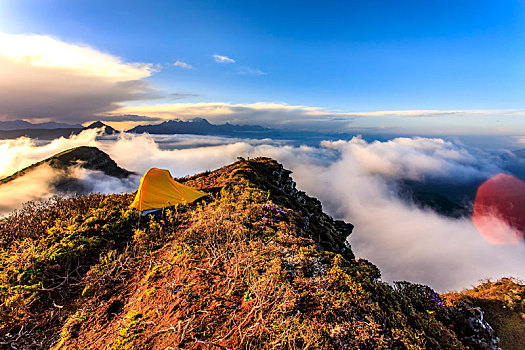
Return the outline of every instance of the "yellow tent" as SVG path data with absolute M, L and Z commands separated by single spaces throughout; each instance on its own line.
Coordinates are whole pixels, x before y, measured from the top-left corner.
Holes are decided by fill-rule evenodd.
M 175 181 L 168 170 L 152 168 L 142 177 L 138 191 L 135 198 L 130 207 L 135 208 L 140 211 L 163 208 L 177 204 L 186 203 L 190 203 L 208 194 L 206 193 L 181 184 Z

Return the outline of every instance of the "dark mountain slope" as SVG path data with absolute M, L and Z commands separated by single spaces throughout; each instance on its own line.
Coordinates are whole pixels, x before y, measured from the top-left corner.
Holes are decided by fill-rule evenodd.
M 427 181 L 403 180 L 398 182 L 399 195 L 409 203 L 413 203 L 420 208 L 432 210 L 438 214 L 454 218 L 467 217 L 471 216 L 472 212 L 472 207 L 478 187 L 483 183 L 483 179 L 464 183 L 460 183 L 435 181 Z
M 105 175 L 121 179 L 127 178 L 133 173 L 121 168 L 105 153 L 94 147 L 81 146 L 60 153 L 41 161 L 21 170 L 10 176 L 0 180 L 0 191 L 5 187 L 19 186 L 19 181 L 24 181 L 28 178 L 33 178 L 44 186 L 49 186 L 51 192 L 61 194 L 71 194 L 88 193 L 93 191 L 93 186 L 96 182 L 83 181 L 77 178 L 76 170 L 80 168 L 102 172 Z M 7 206 L 7 208 L 0 204 L 0 212 L 6 211 L 7 209 L 19 206 L 15 203 L 12 207 Z M 101 178 L 97 181 L 103 181 Z
M 447 307 L 429 287 L 404 282 L 391 286 L 381 282 L 379 269 L 366 260 L 355 260 L 345 238 L 351 231 L 351 225 L 335 221 L 323 212 L 319 201 L 297 190 L 287 171 L 272 159 L 241 160 L 227 167 L 179 180 L 212 193 L 199 202 L 169 209 L 156 216 L 138 219 L 137 212 L 128 208 L 134 195 L 92 195 L 54 201 L 41 206 L 32 206 L 0 221 L 0 248 L 0 341 L 5 345 L 20 348 L 87 349 L 180 349 L 289 349 L 306 348 L 329 349 L 473 349 L 496 348 L 497 341 L 489 327 L 476 311 L 462 307 Z
M 10 176 L 0 180 L 0 185 L 11 181 L 24 175 L 25 175 L 39 166 L 44 164 L 49 165 L 52 169 L 67 171 L 70 167 L 77 166 L 87 169 L 101 171 L 107 175 L 119 178 L 124 178 L 133 173 L 121 168 L 104 152 L 95 147 L 81 146 L 64 151 L 21 170 Z

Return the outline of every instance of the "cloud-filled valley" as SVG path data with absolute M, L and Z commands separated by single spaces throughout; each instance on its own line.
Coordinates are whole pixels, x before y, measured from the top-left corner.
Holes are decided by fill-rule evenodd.
M 3 156 L 0 165 L 0 177 L 8 176 L 18 170 L 61 151 L 80 145 L 95 146 L 107 153 L 122 167 L 141 175 L 151 167 L 168 168 L 173 176 L 178 177 L 217 168 L 235 161 L 239 156 L 248 157 L 266 156 L 276 159 L 293 172 L 292 176 L 300 189 L 320 199 L 325 210 L 337 219 L 343 219 L 356 225 L 350 241 L 356 256 L 367 258 L 379 266 L 386 281 L 407 280 L 430 285 L 438 290 L 459 289 L 475 284 L 479 279 L 506 276 L 525 278 L 522 267 L 525 262 L 525 247 L 523 243 L 512 245 L 490 245 L 477 231 L 469 217 L 453 218 L 442 216 L 429 209 L 423 209 L 399 196 L 399 181 L 440 181 L 444 183 L 465 183 L 481 181 L 501 171 L 482 151 L 471 149 L 437 138 L 398 138 L 383 142 L 375 141 L 369 142 L 357 137 L 350 140 L 324 141 L 317 146 L 294 146 L 281 141 L 236 139 L 184 135 L 158 136 L 125 134 L 115 137 L 96 138 L 96 131 L 87 131 L 67 139 L 61 138 L 46 144 L 38 144 L 26 138 L 0 141 L 0 146 Z M 48 169 L 41 169 L 31 177 L 23 177 L 1 189 L 0 196 L 3 211 L 20 205 L 22 201 L 51 196 L 50 184 L 56 174 Z M 106 193 L 134 191 L 138 186 L 140 175 L 121 180 L 85 169 L 77 169 L 73 175 L 91 191 Z M 12 201 L 14 192 L 18 200 Z

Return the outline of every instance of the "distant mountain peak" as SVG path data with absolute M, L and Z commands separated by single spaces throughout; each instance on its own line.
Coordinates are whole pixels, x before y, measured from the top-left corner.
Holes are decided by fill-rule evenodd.
M 106 127 L 107 125 L 100 121 L 97 121 L 92 123 L 86 128 L 95 128 Z
M 197 123 L 203 123 L 212 125 L 211 124 L 208 120 L 207 120 L 203 118 L 197 117 L 194 118 L 189 120 L 190 122 Z
M 90 124 L 90 125 L 84 128 L 84 130 L 87 129 L 103 128 L 104 130 L 104 134 L 107 135 L 111 135 L 119 133 L 119 131 L 115 129 L 108 125 L 107 125 L 100 121 L 97 121 Z

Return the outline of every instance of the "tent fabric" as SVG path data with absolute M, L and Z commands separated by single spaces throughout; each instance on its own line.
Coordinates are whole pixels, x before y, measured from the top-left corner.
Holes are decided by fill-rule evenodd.
M 140 185 L 134 200 L 130 206 L 140 211 L 162 208 L 178 204 L 190 203 L 208 194 L 206 193 L 181 184 L 174 180 L 168 170 L 152 168 L 141 178 Z

